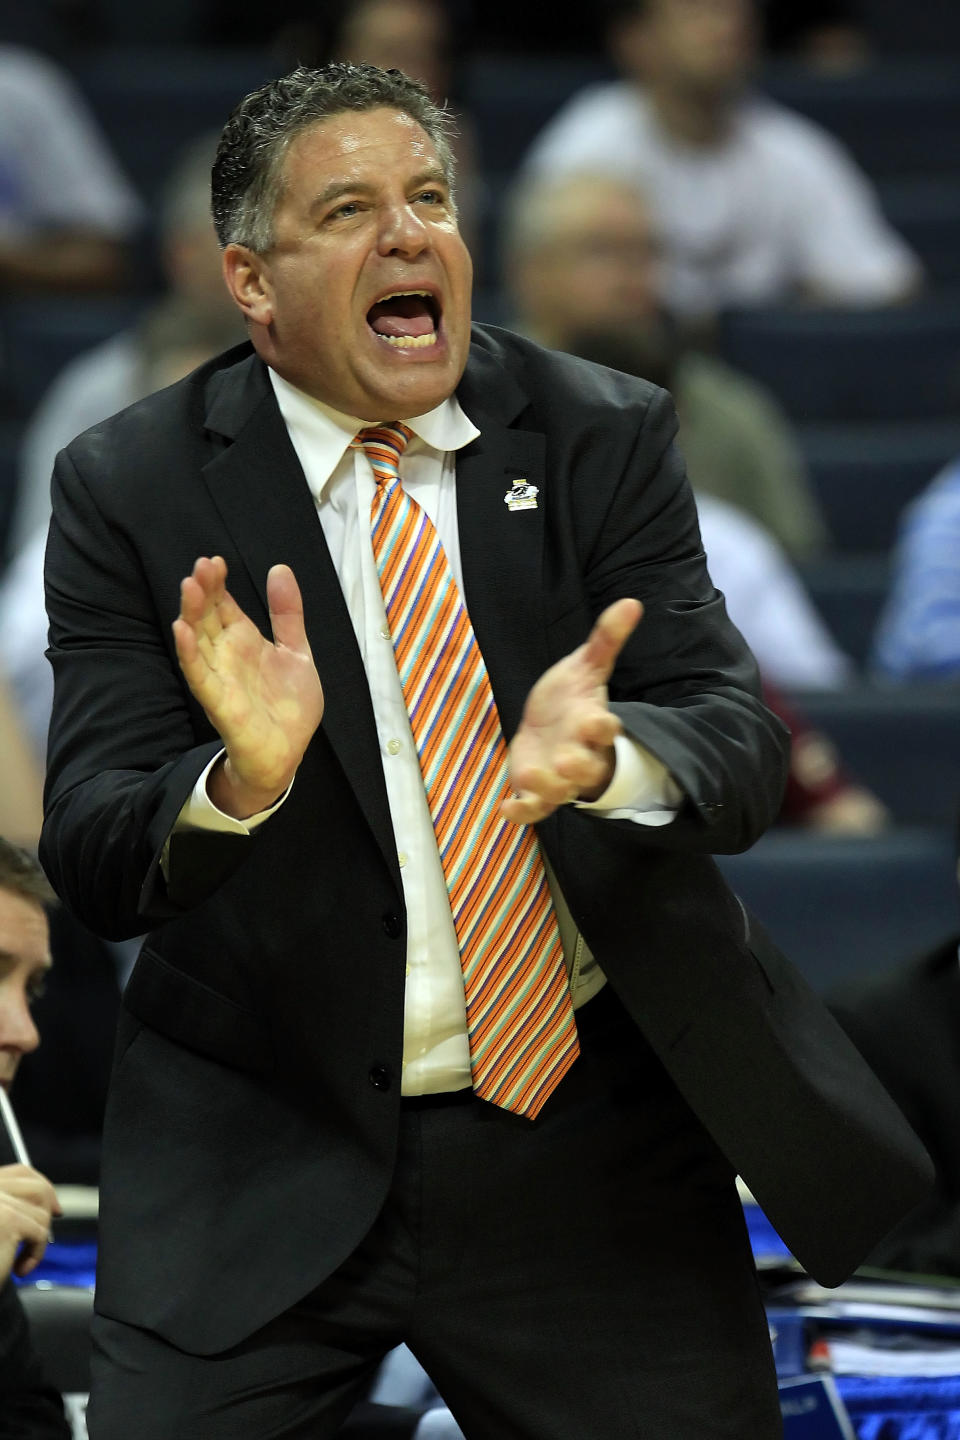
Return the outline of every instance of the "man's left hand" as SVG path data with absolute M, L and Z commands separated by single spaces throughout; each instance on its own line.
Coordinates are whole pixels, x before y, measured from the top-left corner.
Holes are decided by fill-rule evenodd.
M 642 603 L 633 599 L 620 599 L 601 613 L 586 643 L 547 670 L 528 695 L 521 722 L 508 750 L 509 772 L 514 793 L 501 807 L 504 818 L 517 823 L 536 824 L 566 802 L 597 799 L 611 782 L 614 770 L 614 739 L 621 730 L 619 719 L 608 708 L 607 683 L 622 649 L 643 615 Z

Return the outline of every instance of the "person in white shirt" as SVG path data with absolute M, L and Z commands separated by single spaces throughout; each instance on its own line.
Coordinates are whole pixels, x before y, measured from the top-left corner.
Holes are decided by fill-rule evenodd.
M 916 290 L 923 278 L 918 260 L 882 216 L 870 184 L 841 145 L 816 124 L 748 88 L 757 50 L 755 9 L 752 0 L 630 0 L 615 7 L 609 48 L 625 79 L 593 86 L 574 96 L 545 127 L 526 156 L 523 171 L 535 175 L 589 167 L 641 182 L 653 202 L 662 238 L 666 293 L 671 309 L 691 323 L 701 322 L 725 308 L 802 300 L 827 305 L 872 306 L 899 302 Z
M 67 73 L 47 57 L 17 45 L 0 45 L 0 283 L 5 291 L 110 290 L 127 284 L 126 249 L 147 217 L 141 199 L 124 174 L 85 99 Z
M 665 305 L 665 248 L 647 196 L 634 181 L 585 168 L 520 181 L 510 194 L 501 231 L 503 282 L 512 327 L 536 341 L 642 377 L 671 391 L 677 407 L 681 445 L 694 488 L 737 506 L 760 522 L 793 558 L 809 558 L 827 546 L 826 525 L 790 421 L 775 399 L 755 380 L 687 342 Z

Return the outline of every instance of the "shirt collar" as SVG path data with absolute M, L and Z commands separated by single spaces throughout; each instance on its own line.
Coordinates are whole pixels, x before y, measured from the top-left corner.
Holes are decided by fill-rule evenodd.
M 316 475 L 323 477 L 317 497 L 322 493 L 357 432 L 375 423 L 347 415 L 306 394 L 268 367 L 268 372 L 283 420 L 294 438 L 298 437 L 307 443 L 316 462 Z M 464 413 L 456 397 L 452 395 L 424 415 L 406 418 L 404 422 L 425 445 L 439 453 L 462 449 L 482 433 Z

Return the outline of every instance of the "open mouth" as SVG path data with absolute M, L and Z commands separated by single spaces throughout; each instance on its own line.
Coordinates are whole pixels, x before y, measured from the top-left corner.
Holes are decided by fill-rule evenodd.
M 392 292 L 378 300 L 367 313 L 367 323 L 378 338 L 393 347 L 403 349 L 423 349 L 436 345 L 440 318 L 440 308 L 436 297 L 424 290 Z

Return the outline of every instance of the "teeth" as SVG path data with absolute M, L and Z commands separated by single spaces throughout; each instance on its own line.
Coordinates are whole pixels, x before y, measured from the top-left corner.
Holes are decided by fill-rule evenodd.
M 377 304 L 393 298 L 398 298 L 406 296 L 419 296 L 430 299 L 429 292 L 422 290 L 410 290 L 408 291 L 400 291 L 392 292 L 381 297 Z
M 394 337 L 378 335 L 379 339 L 392 346 L 400 348 L 425 348 L 436 344 L 436 332 L 415 336 L 398 336 Z

